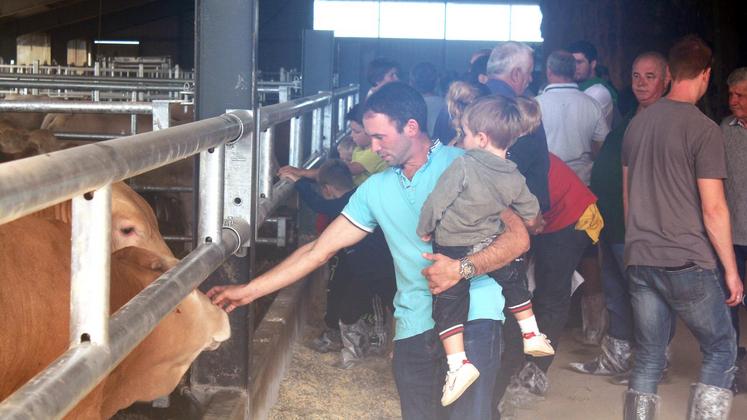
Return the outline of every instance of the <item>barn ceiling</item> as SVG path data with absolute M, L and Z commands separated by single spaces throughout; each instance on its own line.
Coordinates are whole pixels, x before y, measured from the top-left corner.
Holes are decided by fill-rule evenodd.
M 0 36 L 17 36 L 25 33 L 56 30 L 87 21 L 95 20 L 133 9 L 140 8 L 146 4 L 173 3 L 169 1 L 159 0 L 1 0 L 0 5 Z

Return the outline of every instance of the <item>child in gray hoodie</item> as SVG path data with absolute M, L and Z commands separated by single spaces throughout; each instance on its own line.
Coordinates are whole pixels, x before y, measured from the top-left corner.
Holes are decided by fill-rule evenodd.
M 467 318 L 469 306 L 469 279 L 474 273 L 474 267 L 467 256 L 488 246 L 505 229 L 499 215 L 509 207 L 521 217 L 530 229 L 536 229 L 540 221 L 538 200 L 530 192 L 523 177 L 514 163 L 506 159 L 506 151 L 518 138 L 535 130 L 540 125 L 540 111 L 536 101 L 520 97 L 515 99 L 498 96 L 490 96 L 477 99 L 465 109 L 461 123 L 464 135 L 463 146 L 467 151 L 446 169 L 422 208 L 417 233 L 425 241 L 433 240 L 433 251 L 460 260 L 460 272 L 464 279 L 440 294 L 433 296 L 433 318 L 446 352 L 449 369 L 443 391 L 442 405 L 452 404 L 477 379 L 479 373 L 466 357 L 463 341 L 463 325 Z M 531 297 L 526 285 L 523 259 L 519 258 L 508 265 L 488 274 L 502 286 L 507 308 L 517 318 L 524 337 L 524 352 L 533 356 L 545 356 L 555 354 L 545 335 L 540 333 L 532 310 Z

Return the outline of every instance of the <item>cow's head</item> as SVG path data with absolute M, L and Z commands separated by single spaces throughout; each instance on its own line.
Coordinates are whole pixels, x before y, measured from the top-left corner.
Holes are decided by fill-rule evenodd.
M 130 246 L 134 246 L 147 249 L 164 258 L 167 263 L 173 266 L 177 261 L 158 230 L 158 222 L 152 209 L 142 197 L 124 183 L 113 183 L 112 188 L 112 252 Z

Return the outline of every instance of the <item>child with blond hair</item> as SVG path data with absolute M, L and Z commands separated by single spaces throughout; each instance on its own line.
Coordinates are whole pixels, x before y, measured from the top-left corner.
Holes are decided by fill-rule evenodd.
M 520 97 L 515 99 L 498 96 L 489 96 L 477 99 L 466 108 L 461 116 L 462 145 L 468 151 L 452 163 L 443 174 L 422 208 L 417 233 L 425 241 L 433 240 L 433 251 L 459 260 L 464 278 L 455 285 L 438 295 L 433 295 L 433 318 L 446 353 L 449 367 L 441 401 L 444 406 L 453 403 L 479 377 L 479 373 L 466 357 L 463 339 L 463 332 L 469 308 L 469 279 L 474 272 L 474 267 L 468 256 L 488 246 L 505 229 L 499 215 L 509 207 L 522 218 L 531 230 L 541 221 L 538 200 L 530 192 L 523 177 L 514 163 L 506 159 L 506 151 L 518 138 L 534 131 L 540 124 L 540 112 L 538 104 L 533 100 Z M 555 353 L 544 334 L 540 333 L 534 316 L 521 260 L 516 260 L 508 265 L 487 274 L 502 286 L 507 308 L 517 318 L 524 337 L 524 352 L 533 356 L 547 356 Z

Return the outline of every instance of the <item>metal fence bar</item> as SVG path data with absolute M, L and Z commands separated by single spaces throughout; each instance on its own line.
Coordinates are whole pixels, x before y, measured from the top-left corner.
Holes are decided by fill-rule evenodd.
M 0 224 L 103 186 L 108 183 L 122 180 L 149 171 L 235 139 L 241 132 L 241 120 L 231 113 L 183 125 L 164 130 L 144 133 L 64 150 L 53 153 L 0 164 Z
M 91 102 L 81 101 L 0 101 L 0 112 L 36 112 L 59 113 L 111 113 L 134 114 L 151 114 L 153 109 L 153 104 L 149 102 L 132 102 L 110 103 Z
M 86 343 L 105 346 L 109 343 L 109 302 L 111 246 L 111 183 L 101 189 L 73 198 L 72 205 L 71 291 L 70 346 L 74 347 Z
M 312 111 L 312 122 L 311 145 L 311 149 L 312 153 L 321 151 L 322 137 L 323 122 L 322 117 L 323 117 L 321 108 L 317 108 Z
M 291 119 L 290 126 L 289 153 L 289 165 L 296 167 L 300 166 L 303 155 L 302 130 L 304 120 L 304 115 Z
M 272 173 L 274 153 L 274 138 L 275 126 L 269 128 L 260 134 L 259 153 L 259 194 L 260 198 L 271 198 L 272 190 L 272 183 L 274 174 Z

